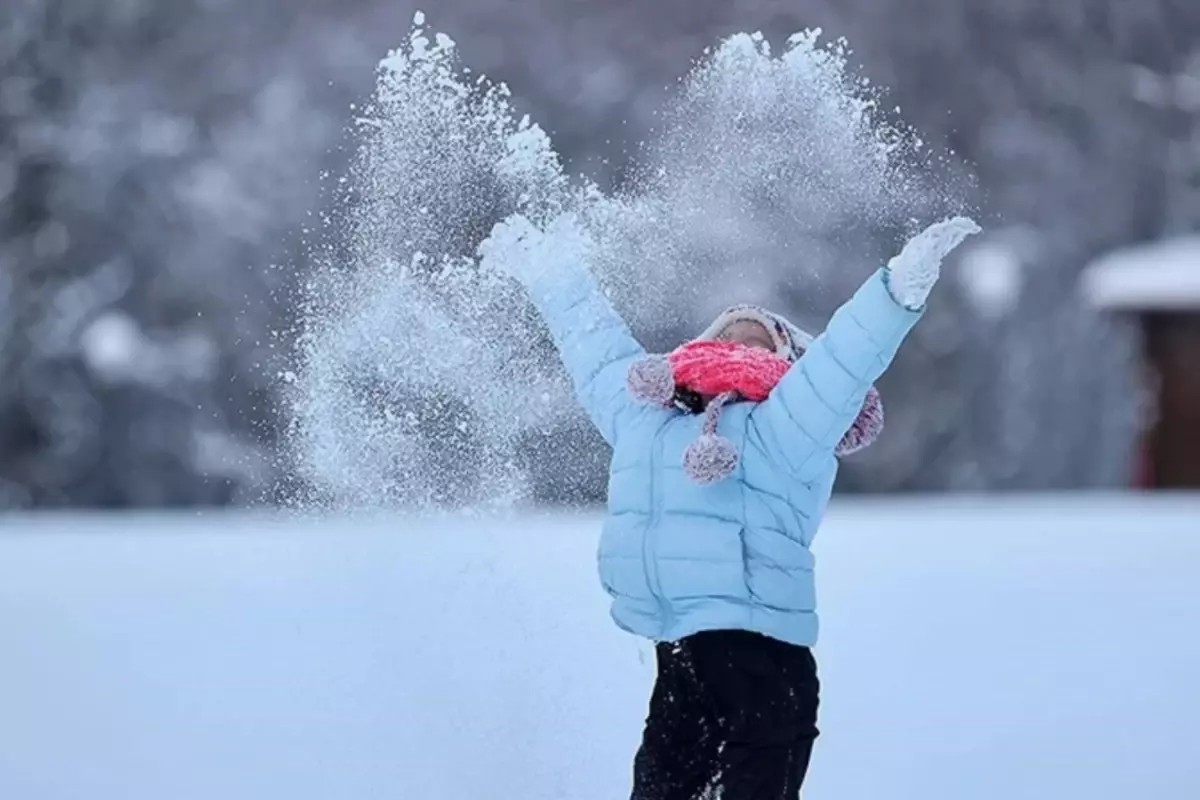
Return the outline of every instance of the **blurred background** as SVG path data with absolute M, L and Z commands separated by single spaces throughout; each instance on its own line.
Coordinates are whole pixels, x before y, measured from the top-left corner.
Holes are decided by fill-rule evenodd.
M 607 184 L 620 180 L 628 152 L 648 130 L 667 90 L 706 46 L 735 31 L 760 29 L 775 39 L 809 26 L 848 38 L 861 67 L 933 146 L 949 148 L 971 177 L 988 234 L 963 254 L 934 322 L 920 329 L 883 385 L 896 434 L 847 468 L 843 491 L 981 490 L 1200 485 L 1200 45 L 1200 7 L 1186 0 L 1062 0 L 872 0 L 589 2 L 441 0 L 429 23 L 454 35 L 468 64 L 510 85 L 519 105 L 550 131 L 570 167 Z M 403 40 L 416 7 L 411 2 L 178 0 L 173 1 L 12 0 L 0 14 L 0 507 L 205 506 L 270 501 L 291 476 L 279 439 L 286 415 L 280 381 L 297 330 L 293 290 L 306 276 L 305 234 L 332 200 L 319 178 L 345 168 L 351 104 L 369 95 L 378 58 Z M 604 459 L 566 481 L 551 470 L 536 479 L 538 497 L 547 502 L 600 497 Z M 794 296 L 786 313 L 811 312 Z M 645 331 L 664 340 L 686 331 Z
M 934 148 L 951 150 L 988 232 L 958 258 L 928 325 L 920 327 L 883 384 L 893 434 L 847 466 L 839 490 L 852 492 L 1200 486 L 1200 6 L 1189 0 L 789 0 L 552 1 L 438 0 L 428 24 L 453 35 L 467 64 L 511 86 L 517 105 L 549 130 L 569 167 L 608 185 L 618 182 L 668 90 L 705 48 L 733 32 L 761 30 L 774 41 L 808 26 L 850 39 L 852 58 Z M 306 235 L 334 200 L 322 180 L 347 166 L 351 106 L 371 94 L 377 61 L 406 36 L 416 5 L 406 0 L 177 0 L 8 0 L 0 21 L 0 508 L 216 506 L 279 502 L 296 478 L 280 439 L 287 417 L 283 380 L 297 331 L 295 293 L 309 267 Z M 605 459 L 583 425 L 566 431 L 597 457 L 571 472 L 533 466 L 536 498 L 548 504 L 601 499 Z M 836 304 L 792 294 L 779 309 L 820 324 Z M 665 343 L 689 331 L 640 326 L 639 335 Z

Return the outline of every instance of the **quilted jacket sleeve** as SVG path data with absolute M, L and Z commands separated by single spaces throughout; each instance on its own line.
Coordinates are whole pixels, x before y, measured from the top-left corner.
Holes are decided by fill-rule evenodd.
M 903 340 L 924 312 L 906 309 L 893 299 L 886 285 L 885 271 L 881 269 L 865 282 L 852 298 L 836 311 L 827 327 L 781 380 L 768 399 L 759 405 L 750 416 L 751 432 L 769 459 L 805 481 L 821 471 L 862 407 L 868 389 L 889 366 Z
M 545 322 L 583 408 L 608 443 L 612 445 L 622 424 L 647 408 L 631 397 L 626 387 L 626 377 L 630 364 L 646 354 L 623 320 L 611 306 L 597 282 L 582 264 L 564 263 L 560 267 L 525 285 L 527 291 Z

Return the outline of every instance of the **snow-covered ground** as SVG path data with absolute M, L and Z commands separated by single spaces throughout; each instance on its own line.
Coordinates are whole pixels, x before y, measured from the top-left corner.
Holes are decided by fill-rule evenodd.
M 0 799 L 9 800 L 472 800 L 476 798 L 612 800 L 627 796 L 628 773 L 653 672 L 649 650 L 612 627 L 594 573 L 596 517 L 540 517 L 515 522 L 297 521 L 274 517 L 210 515 L 0 518 Z M 1200 498 L 1076 497 L 838 502 L 817 543 L 823 612 L 823 730 L 805 800 L 1112 800 L 1200 798 Z

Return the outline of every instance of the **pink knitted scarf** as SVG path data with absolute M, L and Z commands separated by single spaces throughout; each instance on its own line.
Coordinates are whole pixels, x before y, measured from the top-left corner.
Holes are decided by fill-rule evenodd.
M 701 340 L 687 343 L 668 354 L 676 385 L 710 398 L 730 392 L 745 400 L 761 403 L 792 366 L 790 362 L 766 350 L 731 342 Z
M 627 380 L 629 390 L 636 399 L 668 406 L 678 404 L 680 391 L 694 393 L 704 401 L 702 435 L 685 453 L 684 467 L 695 481 L 706 484 L 728 477 L 737 467 L 739 456 L 732 442 L 716 433 L 720 410 L 725 404 L 740 400 L 763 402 L 792 366 L 791 362 L 766 350 L 736 343 L 711 340 L 697 340 L 684 344 L 665 356 L 651 356 L 631 364 Z M 836 456 L 844 456 L 864 448 L 873 442 L 883 427 L 883 407 L 875 387 L 869 387 L 862 409 L 835 449 Z

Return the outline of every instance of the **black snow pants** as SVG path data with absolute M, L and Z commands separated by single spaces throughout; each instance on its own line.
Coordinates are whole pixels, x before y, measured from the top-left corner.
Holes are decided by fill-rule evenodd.
M 675 642 L 656 646 L 657 675 L 642 742 L 635 758 L 633 800 L 699 800 L 710 797 L 725 800 L 797 800 L 816 737 L 819 688 L 815 658 L 809 649 L 746 631 L 726 630 L 700 633 Z

